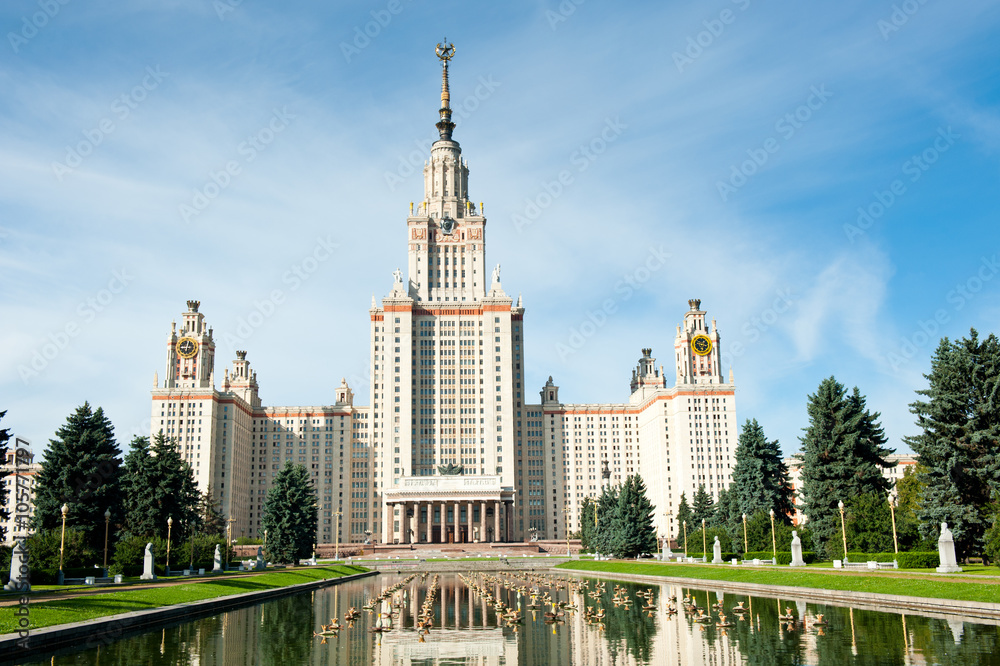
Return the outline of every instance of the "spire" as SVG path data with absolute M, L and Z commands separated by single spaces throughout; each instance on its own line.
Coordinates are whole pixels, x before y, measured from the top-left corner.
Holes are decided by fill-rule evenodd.
M 441 140 L 451 141 L 452 137 L 452 132 L 455 126 L 451 119 L 450 96 L 448 74 L 448 63 L 455 53 L 455 47 L 446 40 L 436 45 L 436 55 L 442 63 L 442 83 L 440 119 L 436 124 Z

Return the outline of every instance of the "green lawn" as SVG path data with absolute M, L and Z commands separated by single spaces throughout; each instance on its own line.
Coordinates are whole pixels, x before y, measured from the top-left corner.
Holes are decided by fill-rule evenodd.
M 560 565 L 556 568 L 600 572 L 688 578 L 707 581 L 724 581 L 860 592 L 996 603 L 1000 603 L 1000 584 L 957 581 L 936 577 L 902 577 L 886 571 L 864 575 L 843 575 L 785 567 L 771 568 L 752 568 L 679 564 L 628 562 L 574 562 Z
M 204 580 L 163 587 L 129 590 L 83 596 L 61 600 L 39 601 L 29 605 L 32 629 L 92 619 L 117 614 L 209 599 L 235 594 L 272 589 L 359 573 L 366 571 L 363 567 L 342 565 L 334 567 L 305 568 L 261 574 L 251 577 L 220 580 Z M 15 608 L 5 607 L 0 611 L 0 634 L 11 633 L 16 630 Z

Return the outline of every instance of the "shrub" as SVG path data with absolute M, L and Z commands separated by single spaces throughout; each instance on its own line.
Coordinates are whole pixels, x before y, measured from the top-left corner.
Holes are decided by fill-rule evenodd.
M 140 575 L 143 570 L 145 547 L 147 543 L 153 542 L 154 570 L 160 575 L 165 571 L 166 557 L 166 540 L 159 537 L 132 536 L 121 540 L 115 545 L 112 563 L 109 567 L 111 574 L 120 574 L 128 576 Z M 214 550 L 218 543 L 224 561 L 226 556 L 225 539 L 214 536 L 196 535 L 194 539 L 194 568 L 212 569 L 214 564 Z M 189 568 L 191 560 L 191 539 L 171 544 L 171 570 L 177 570 Z
M 747 553 L 745 559 L 751 560 L 753 559 L 770 560 L 774 556 L 778 565 L 789 565 L 792 559 L 791 552 L 778 551 L 775 556 L 772 551 L 759 551 Z M 807 564 L 815 562 L 817 557 L 815 552 L 807 551 L 803 551 L 803 561 Z
M 9 581 L 9 577 L 12 548 L 5 546 L 0 546 L 0 583 L 6 585 Z
M 900 568 L 936 568 L 939 564 L 939 554 L 935 552 L 902 552 L 897 555 L 891 552 L 873 553 L 852 552 L 848 554 L 848 561 L 857 563 L 870 561 L 881 562 L 891 562 L 895 560 Z
M 32 570 L 39 569 L 49 569 L 58 570 L 60 557 L 61 529 L 39 530 L 29 537 L 27 546 Z M 88 566 L 100 562 L 100 558 L 86 545 L 84 532 L 76 529 L 67 528 L 65 532 L 65 543 L 63 561 L 63 569 Z

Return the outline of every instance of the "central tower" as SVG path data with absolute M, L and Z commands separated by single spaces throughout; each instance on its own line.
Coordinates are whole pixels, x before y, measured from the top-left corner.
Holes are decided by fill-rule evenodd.
M 383 508 L 380 539 L 385 543 L 499 541 L 521 538 L 524 524 L 514 518 L 513 508 L 522 403 L 523 309 L 503 292 L 498 266 L 487 274 L 485 251 L 485 218 L 468 196 L 468 166 L 452 133 L 448 67 L 456 49 L 446 42 L 437 45 L 436 53 L 443 69 L 437 140 L 424 167 L 424 198 L 407 216 L 408 283 L 397 269 L 392 291 L 371 309 L 372 367 L 373 489 Z
M 409 242 L 408 263 L 408 295 L 418 301 L 467 302 L 482 299 L 486 294 L 485 269 L 485 218 L 468 197 L 468 164 L 463 160 L 460 145 L 451 138 L 454 126 L 451 117 L 448 65 L 455 52 L 453 45 L 445 43 L 437 45 L 436 53 L 442 64 L 442 79 L 440 119 L 436 125 L 440 138 L 432 145 L 430 159 L 424 165 L 424 197 L 415 210 L 412 203 L 407 221 Z

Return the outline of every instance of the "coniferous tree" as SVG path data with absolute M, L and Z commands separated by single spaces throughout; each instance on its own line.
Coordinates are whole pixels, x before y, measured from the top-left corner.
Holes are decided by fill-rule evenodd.
M 153 475 L 154 462 L 150 454 L 149 441 L 147 437 L 135 437 L 131 443 L 129 452 L 125 455 L 122 473 L 122 491 L 125 499 L 123 528 L 126 536 L 152 537 L 156 532 L 156 505 Z
M 9 510 L 6 508 L 8 503 L 8 488 L 4 478 L 9 474 L 2 465 L 7 462 L 8 442 L 10 438 L 9 429 L 5 428 L 0 428 L 0 543 L 6 542 L 6 528 L 2 523 L 6 521 L 10 516 Z M 6 410 L 0 412 L 0 421 L 7 414 Z
M 841 554 L 839 501 L 847 501 L 864 493 L 875 492 L 885 493 L 890 483 L 882 476 L 881 468 L 893 466 L 884 457 L 893 451 L 885 447 L 885 437 L 877 420 L 879 415 L 868 411 L 864 399 L 856 388 L 849 397 L 844 386 L 831 377 L 821 382 L 815 394 L 809 396 L 807 408 L 810 422 L 801 441 L 803 448 L 802 483 L 803 511 L 807 515 L 815 547 L 822 558 Z
M 226 528 L 226 522 L 224 517 L 219 510 L 218 502 L 214 499 L 211 486 L 210 484 L 200 498 L 198 508 L 201 526 L 201 533 L 207 535 L 215 536 L 224 535 Z
M 715 505 L 713 499 L 704 488 L 704 484 L 700 484 L 693 499 L 692 515 L 692 519 L 697 527 L 700 528 L 703 520 L 707 523 L 713 522 L 715 511 Z
M 581 548 L 589 551 L 591 548 L 591 542 L 594 536 L 596 529 L 594 517 L 595 517 L 596 500 L 592 498 L 586 498 L 582 507 L 580 524 L 581 526 L 580 534 L 581 542 Z
M 643 553 L 654 553 L 657 548 L 655 531 L 653 527 L 653 507 L 646 495 L 646 488 L 640 476 L 635 474 L 627 477 L 619 490 L 614 517 L 610 522 L 611 538 L 611 552 L 622 558 L 631 558 Z
M 131 444 L 131 449 L 125 460 L 123 487 L 127 501 L 125 522 L 126 530 L 131 536 L 158 536 L 166 539 L 169 534 L 172 540 L 183 540 L 200 525 L 199 499 L 191 467 L 181 456 L 177 445 L 159 432 L 154 437 L 151 447 L 147 437 L 136 437 Z M 173 527 L 168 531 L 167 520 L 173 518 Z
M 62 504 L 68 505 L 67 524 L 83 532 L 87 546 L 95 550 L 103 549 L 105 511 L 110 509 L 112 515 L 111 522 L 116 525 L 121 519 L 121 505 L 120 478 L 121 452 L 115 440 L 113 427 L 100 408 L 93 411 L 86 402 L 68 417 L 66 423 L 60 427 L 43 456 L 40 470 L 35 479 L 35 512 L 31 523 L 35 529 L 54 529 L 62 525 Z
M 716 505 L 716 509 L 712 527 L 723 529 L 728 536 L 735 552 L 743 553 L 742 524 L 742 514 L 738 502 L 736 487 L 730 486 L 730 488 L 721 490 Z
M 619 486 L 606 486 L 596 503 L 597 519 L 597 526 L 590 540 L 591 548 L 595 553 L 608 554 L 613 553 L 613 536 L 615 521 L 617 514 Z
M 266 496 L 263 515 L 262 528 L 268 530 L 268 553 L 273 560 L 279 562 L 292 562 L 310 555 L 316 534 L 317 506 L 315 491 L 311 484 L 308 472 L 304 466 L 294 464 L 288 461 L 276 477 Z
M 740 434 L 735 454 L 735 465 L 733 471 L 731 489 L 735 493 L 740 515 L 746 513 L 749 517 L 760 511 L 774 511 L 777 519 L 789 524 L 794 511 L 791 486 L 788 481 L 788 469 L 782 459 L 778 440 L 768 441 L 761 426 L 754 418 L 747 421 Z
M 916 401 L 909 406 L 922 433 L 904 440 L 919 456 L 923 470 L 920 479 L 925 485 L 919 517 L 921 533 L 928 538 L 937 538 L 941 522 L 947 522 L 955 538 L 957 554 L 961 557 L 982 553 L 984 532 L 991 522 L 989 505 L 993 491 L 1000 490 L 1000 377 L 1000 344 L 993 334 L 981 340 L 973 328 L 969 337 L 953 341 L 943 338 L 932 357 L 928 388 L 916 392 L 928 399 Z
M 681 494 L 676 517 L 678 532 L 679 534 L 682 526 L 685 521 L 690 524 L 693 524 L 693 518 L 691 509 L 686 499 L 684 491 Z

